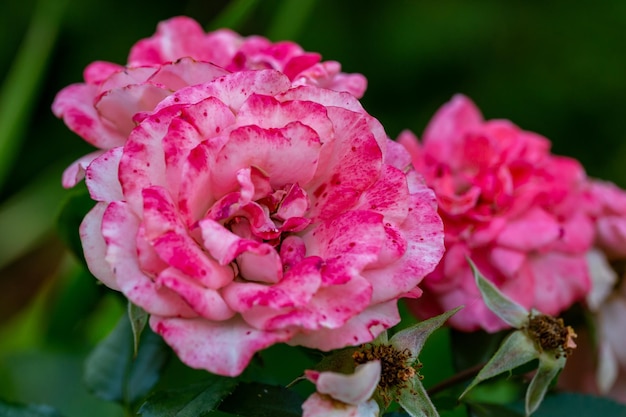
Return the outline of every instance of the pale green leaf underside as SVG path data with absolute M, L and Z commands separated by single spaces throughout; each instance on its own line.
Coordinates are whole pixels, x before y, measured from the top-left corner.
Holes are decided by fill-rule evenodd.
M 539 357 L 539 353 L 534 344 L 523 331 L 519 330 L 512 333 L 507 337 L 491 359 L 487 363 L 461 395 L 460 399 L 475 386 L 481 382 L 515 368 L 531 361 Z
M 483 299 L 488 308 L 492 311 L 499 317 L 514 328 L 520 328 L 524 326 L 528 319 L 529 312 L 522 306 L 507 297 L 503 294 L 488 280 L 483 276 L 472 261 L 468 257 L 468 261 L 472 269 L 476 283 L 481 293 Z

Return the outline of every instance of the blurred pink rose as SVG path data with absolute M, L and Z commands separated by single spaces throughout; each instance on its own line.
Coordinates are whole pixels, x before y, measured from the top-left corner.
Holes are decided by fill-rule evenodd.
M 319 54 L 307 52 L 295 43 L 289 42 L 273 43 L 260 36 L 243 37 L 227 29 L 206 33 L 195 20 L 185 17 L 176 17 L 160 23 L 156 34 L 149 38 L 141 40 L 132 47 L 126 66 L 105 62 L 93 62 L 84 71 L 85 83 L 71 85 L 59 92 L 53 103 L 53 111 L 56 116 L 63 119 L 70 129 L 100 150 L 80 158 L 65 171 L 63 181 L 64 187 L 72 187 L 83 178 L 86 166 L 103 151 L 123 145 L 136 122 L 133 117 L 138 113 L 152 111 L 158 102 L 174 92 L 186 86 L 203 83 L 225 73 L 253 69 L 275 69 L 284 73 L 294 85 L 312 85 L 350 93 L 360 99 L 366 88 L 366 80 L 361 74 L 342 74 L 340 63 L 333 61 L 322 62 Z
M 587 209 L 594 222 L 596 232 L 595 239 L 595 246 L 599 249 L 603 251 L 609 260 L 626 259 L 626 192 L 612 183 L 598 180 L 589 180 L 587 190 Z
M 586 299 L 593 325 L 590 330 L 577 330 L 581 335 L 581 350 L 568 359 L 568 364 L 564 371 L 564 376 L 558 380 L 562 388 L 596 394 L 607 395 L 626 404 L 626 281 L 624 280 L 626 260 L 626 192 L 612 183 L 596 180 L 589 180 L 587 190 L 587 209 L 594 222 L 595 228 L 595 248 L 588 253 L 589 268 L 592 280 L 592 288 Z
M 236 375 L 242 372 L 255 352 L 280 341 L 326 350 L 367 343 L 400 320 L 396 305 L 398 297 L 418 297 L 422 291 L 416 287 L 427 273 L 431 272 L 443 254 L 443 230 L 433 194 L 410 167 L 410 157 L 401 146 L 389 140 L 379 122 L 367 114 L 352 95 L 312 86 L 294 86 L 287 75 L 271 69 L 225 74 L 205 83 L 183 88 L 160 102 L 152 114 L 142 114 L 124 146 L 114 148 L 93 161 L 87 169 L 86 182 L 93 199 L 100 201 L 84 220 L 80 232 L 88 265 L 96 277 L 151 314 L 150 324 L 188 365 L 224 375 Z
M 375 417 L 379 416 L 380 409 L 376 401 L 371 398 L 379 383 L 381 375 L 381 362 L 376 360 L 357 366 L 353 374 L 344 374 L 332 372 L 322 372 L 307 370 L 304 375 L 312 382 L 316 384 L 317 391 L 308 398 L 303 404 L 303 417 Z
M 419 300 L 411 303 L 412 310 L 421 316 L 429 317 L 461 305 L 466 307 L 449 320 L 452 326 L 465 331 L 484 329 L 492 333 L 508 326 L 496 316 L 482 302 L 466 258 L 470 257 L 485 276 L 497 285 L 500 290 L 527 309 L 536 308 L 545 314 L 556 315 L 585 296 L 590 286 L 585 255 L 592 245 L 593 226 L 584 209 L 582 190 L 586 180 L 585 173 L 576 160 L 550 154 L 550 143 L 544 137 L 522 130 L 507 120 L 484 120 L 476 106 L 466 97 L 458 94 L 438 111 L 426 129 L 421 143 L 409 132 L 403 132 L 399 140 L 411 153 L 414 166 L 425 178 L 427 184 L 434 189 L 445 228 L 446 254 L 434 272 L 423 281 L 425 295 Z

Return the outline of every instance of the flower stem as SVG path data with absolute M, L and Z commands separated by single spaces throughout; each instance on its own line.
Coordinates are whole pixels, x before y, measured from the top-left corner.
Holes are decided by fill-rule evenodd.
M 460 383 L 471 379 L 475 377 L 485 365 L 487 363 L 483 362 L 475 365 L 471 367 L 459 372 L 451 377 L 433 386 L 427 390 L 428 395 L 432 396 L 448 388 L 456 385 Z

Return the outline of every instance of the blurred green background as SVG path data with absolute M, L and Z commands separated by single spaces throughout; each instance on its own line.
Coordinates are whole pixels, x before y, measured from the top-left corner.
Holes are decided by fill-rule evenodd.
M 542 2 L 487 0 L 470 2 L 461 0 L 419 1 L 325 0 L 153 1 L 26 0 L 3 2 L 0 6 L 0 251 L 0 399 L 51 404 L 68 416 L 81 416 L 88 407 L 92 416 L 113 416 L 120 411 L 113 406 L 103 405 L 81 389 L 81 363 L 91 346 L 108 332 L 125 307 L 120 300 L 100 287 L 85 273 L 61 240 L 55 224 L 61 204 L 72 192 L 59 187 L 61 172 L 68 164 L 91 149 L 51 114 L 50 106 L 56 92 L 70 83 L 81 82 L 84 66 L 97 59 L 124 64 L 131 44 L 154 33 L 158 21 L 183 14 L 193 17 L 208 29 L 227 24 L 244 35 L 261 34 L 273 40 L 292 39 L 308 50 L 322 53 L 324 59 L 341 61 L 345 72 L 362 72 L 370 82 L 363 101 L 365 108 L 382 122 L 391 138 L 407 127 L 420 134 L 437 108 L 459 91 L 473 98 L 487 118 L 507 118 L 526 129 L 538 132 L 552 139 L 554 152 L 578 158 L 592 176 L 606 178 L 626 187 L 626 21 L 626 4 L 623 0 Z

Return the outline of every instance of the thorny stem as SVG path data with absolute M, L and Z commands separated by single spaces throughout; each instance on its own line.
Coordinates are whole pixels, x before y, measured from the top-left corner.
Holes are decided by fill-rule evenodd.
M 433 386 L 426 391 L 430 397 L 442 391 L 459 383 L 470 379 L 476 376 L 480 371 L 486 364 L 486 362 L 482 362 L 475 365 L 471 367 L 459 372 L 451 377 Z

